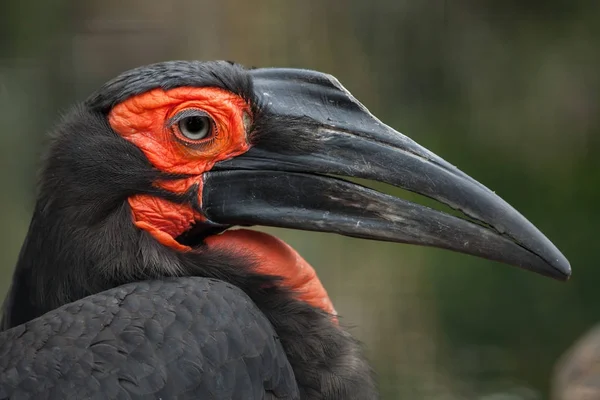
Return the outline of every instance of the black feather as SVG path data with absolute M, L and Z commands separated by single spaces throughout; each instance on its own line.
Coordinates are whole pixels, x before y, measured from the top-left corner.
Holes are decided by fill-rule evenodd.
M 0 398 L 39 399 L 95 398 L 110 399 L 120 398 L 209 399 L 261 399 L 268 393 L 277 399 L 299 399 L 299 393 L 293 371 L 287 360 L 281 344 L 270 323 L 249 298 L 235 286 L 212 279 L 183 277 L 128 284 L 70 303 L 29 322 L 0 333 Z
M 203 62 L 199 61 L 170 61 L 143 66 L 127 71 L 105 84 L 84 103 L 91 109 L 106 113 L 117 104 L 132 96 L 140 94 L 156 88 L 161 88 L 165 90 L 186 86 L 195 87 L 215 87 L 227 90 L 240 96 L 250 103 L 253 103 L 252 80 L 241 65 L 224 61 Z

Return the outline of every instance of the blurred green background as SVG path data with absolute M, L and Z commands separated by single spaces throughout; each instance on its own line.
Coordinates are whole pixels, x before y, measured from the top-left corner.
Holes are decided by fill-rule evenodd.
M 230 59 L 249 66 L 286 66 L 315 69 L 333 74 L 380 119 L 419 142 L 497 192 L 547 234 L 571 261 L 575 275 L 565 284 L 485 260 L 434 249 L 366 241 L 327 234 L 274 230 L 316 267 L 346 325 L 365 343 L 386 399 L 547 399 L 554 362 L 575 339 L 600 319 L 597 231 L 600 224 L 600 114 L 600 1 L 380 0 L 376 1 L 308 0 L 297 1 L 269 0 L 174 1 L 142 0 L 5 0 L 0 2 L 0 222 L 0 294 L 3 298 L 33 209 L 36 172 L 45 134 L 63 110 L 124 69 L 167 59 Z M 413 195 L 397 192 L 407 199 L 422 201 Z

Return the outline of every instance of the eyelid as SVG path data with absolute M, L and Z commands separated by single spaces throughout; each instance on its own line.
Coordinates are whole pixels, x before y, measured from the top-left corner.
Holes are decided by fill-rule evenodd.
M 176 124 L 185 118 L 190 117 L 207 117 L 212 120 L 209 114 L 199 109 L 189 108 L 179 112 L 165 122 L 165 127 L 168 128 Z

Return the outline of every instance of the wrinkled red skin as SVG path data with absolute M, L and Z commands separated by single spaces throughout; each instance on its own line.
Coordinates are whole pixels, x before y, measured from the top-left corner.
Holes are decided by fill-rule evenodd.
M 156 183 L 162 187 L 175 193 L 184 193 L 194 184 L 198 184 L 199 205 L 202 198 L 202 173 L 210 170 L 216 162 L 244 153 L 249 149 L 242 116 L 249 113 L 249 107 L 243 99 L 225 90 L 213 88 L 178 88 L 167 91 L 156 89 L 129 99 L 115 106 L 109 114 L 109 123 L 116 132 L 139 147 L 156 168 L 166 172 L 195 175 L 195 177 L 182 180 Z M 166 200 L 146 195 L 136 195 L 129 199 L 136 226 L 149 232 L 162 244 L 180 251 L 190 251 L 189 247 L 181 245 L 174 239 L 188 230 L 195 221 L 201 221 L 205 219 L 188 205 L 176 205 Z M 199 109 L 207 113 L 214 122 L 213 132 L 204 139 L 192 141 L 181 135 L 176 125 L 170 127 L 166 124 L 172 117 L 189 108 Z
M 183 87 L 169 90 L 156 89 L 133 97 L 117 105 L 111 110 L 108 120 L 114 131 L 140 148 L 154 167 L 168 173 L 194 175 L 189 178 L 172 181 L 155 182 L 160 187 L 175 193 L 183 193 L 189 190 L 194 184 L 198 185 L 198 203 L 202 201 L 202 174 L 212 168 L 215 163 L 245 153 L 250 147 L 243 118 L 252 117 L 250 108 L 244 99 L 223 89 Z M 268 234 L 244 229 L 239 229 L 208 237 L 205 241 L 209 248 L 221 249 L 242 257 L 251 257 L 258 273 L 283 277 L 284 284 L 296 292 L 298 298 L 335 316 L 335 310 L 315 271 L 297 252 L 284 242 Z M 147 195 L 136 195 L 129 198 L 134 224 L 139 228 L 148 231 L 158 242 L 177 251 L 194 251 L 189 247 L 181 244 L 175 239 L 192 227 L 193 223 L 207 219 L 188 205 L 176 204 L 164 199 Z M 176 124 L 168 127 L 168 121 L 182 111 L 190 108 L 202 110 L 211 117 L 214 123 L 213 130 L 206 138 L 196 141 L 191 140 L 182 135 Z
M 333 305 L 319 279 L 313 267 L 285 242 L 273 236 L 266 233 L 245 229 L 239 229 L 226 231 L 219 235 L 207 237 L 205 241 L 209 248 L 222 249 L 230 253 L 244 257 L 250 254 L 256 263 L 257 272 L 267 275 L 278 275 L 283 277 L 285 284 L 297 293 L 298 298 L 333 315 L 337 315 Z

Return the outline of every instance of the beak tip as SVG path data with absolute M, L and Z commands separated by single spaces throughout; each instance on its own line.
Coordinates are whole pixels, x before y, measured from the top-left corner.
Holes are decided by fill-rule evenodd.
M 565 261 L 562 265 L 561 263 L 560 271 L 563 275 L 562 280 L 564 281 L 568 281 L 570 278 L 572 274 L 571 266 L 570 266 L 569 262 L 565 260 Z
M 568 260 L 563 257 L 554 259 L 552 263 L 548 263 L 551 277 L 561 281 L 565 282 L 569 280 L 572 274 L 571 266 Z

